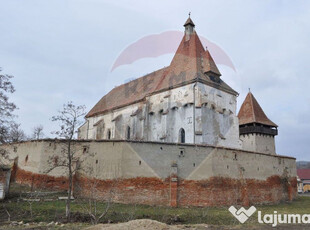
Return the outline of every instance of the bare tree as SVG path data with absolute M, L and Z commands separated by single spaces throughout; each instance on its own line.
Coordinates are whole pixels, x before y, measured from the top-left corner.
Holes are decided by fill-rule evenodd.
M 98 179 L 98 170 L 97 166 L 98 160 L 93 160 L 95 161 L 90 160 L 83 164 L 83 168 L 79 170 L 88 175 L 88 178 L 78 185 L 78 189 L 82 190 L 86 193 L 84 199 L 80 199 L 81 203 L 80 204 L 81 209 L 90 217 L 92 224 L 97 224 L 107 215 L 109 210 L 113 204 L 113 199 L 118 196 L 117 191 L 117 186 L 120 181 L 116 178 L 110 181 L 109 186 L 102 191 L 100 184 L 100 179 Z M 87 157 L 93 159 L 97 153 L 91 153 L 87 152 Z
M 87 198 L 85 199 L 81 199 L 81 203 L 80 207 L 84 210 L 85 213 L 90 216 L 92 225 L 93 224 L 98 224 L 101 219 L 106 216 L 109 210 L 112 205 L 112 200 L 115 195 L 115 192 L 113 184 L 116 181 L 112 182 L 111 187 L 107 192 L 107 194 L 105 198 L 103 198 L 99 195 L 103 192 L 98 189 L 98 180 L 94 178 L 93 179 L 89 178 L 90 179 L 86 180 L 84 185 L 83 186 L 88 188 L 87 191 Z
M 4 143 L 9 141 L 9 137 L 10 131 L 11 128 L 14 123 L 13 118 L 14 118 L 14 114 L 13 113 L 16 108 L 15 104 L 9 101 L 9 97 L 8 94 L 14 93 L 15 89 L 12 83 L 11 82 L 11 78 L 12 80 L 13 76 L 0 74 L 0 143 Z M 1 69 L 0 67 L 0 71 L 1 73 Z
M 82 118 L 85 116 L 85 105 L 74 105 L 73 102 L 69 102 L 63 105 L 63 109 L 57 113 L 59 114 L 52 117 L 52 121 L 58 122 L 60 126 L 60 130 L 52 132 L 62 139 L 64 139 L 64 147 L 61 152 L 59 156 L 54 156 L 49 159 L 49 165 L 53 162 L 53 166 L 46 172 L 49 172 L 58 167 L 64 167 L 67 169 L 68 177 L 68 197 L 66 203 L 66 214 L 67 220 L 70 220 L 70 207 L 73 185 L 73 177 L 74 173 L 78 170 L 78 165 L 79 157 L 75 148 L 75 140 L 78 128 L 83 122 Z
M 27 140 L 27 137 L 24 131 L 20 128 L 20 124 L 14 123 L 13 123 L 10 128 L 8 137 L 7 138 L 8 141 L 11 142 L 16 142 L 23 141 Z
M 34 139 L 38 140 L 43 138 L 44 136 L 43 129 L 43 125 L 40 125 L 36 126 L 33 128 L 32 137 Z

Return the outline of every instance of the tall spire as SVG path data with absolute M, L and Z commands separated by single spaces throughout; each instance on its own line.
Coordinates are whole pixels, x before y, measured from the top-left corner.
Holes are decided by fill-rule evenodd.
M 187 25 L 192 25 L 190 26 L 195 27 L 195 25 L 191 19 L 190 17 L 191 13 L 192 12 L 189 12 L 189 16 L 184 25 L 185 28 Z
M 184 25 L 185 29 L 186 40 L 187 42 L 190 38 L 190 35 L 193 34 L 195 25 L 191 19 L 190 17 L 190 13 L 189 11 L 189 16 Z

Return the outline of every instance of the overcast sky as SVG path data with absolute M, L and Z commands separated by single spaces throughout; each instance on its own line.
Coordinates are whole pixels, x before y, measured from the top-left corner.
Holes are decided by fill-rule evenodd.
M 170 64 L 173 54 L 168 54 L 155 58 L 145 58 L 128 65 L 123 65 L 111 72 L 111 68 L 115 60 L 126 47 L 144 36 L 172 30 L 183 31 L 183 25 L 190 11 L 198 34 L 213 42 L 223 49 L 233 62 L 237 72 L 226 66 L 219 65 L 223 80 L 240 93 L 238 100 L 238 111 L 250 87 L 252 92 L 270 119 L 279 125 L 279 134 L 276 138 L 277 154 L 293 156 L 300 160 L 310 160 L 309 142 L 310 118 L 310 45 L 310 1 L 218 1 L 151 1 L 57 0 L 50 1 L 44 0 L 0 0 L 0 66 L 5 74 L 15 75 L 13 82 L 17 91 L 10 97 L 18 106 L 18 119 L 26 133 L 30 134 L 33 127 L 42 123 L 48 136 L 53 136 L 49 133 L 58 127 L 49 120 L 64 103 L 70 100 L 77 104 L 85 104 L 88 111 L 105 94 L 114 87 L 123 83 L 129 79 L 138 77 Z

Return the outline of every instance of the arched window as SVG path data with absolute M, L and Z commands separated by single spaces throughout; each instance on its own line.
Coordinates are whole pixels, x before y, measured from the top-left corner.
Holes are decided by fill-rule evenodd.
M 110 140 L 111 138 L 111 131 L 112 130 L 108 129 L 107 134 L 107 139 Z
M 131 139 L 130 138 L 130 128 L 131 127 L 127 126 L 127 130 L 126 135 L 127 140 Z
M 185 143 L 185 131 L 182 127 L 179 132 L 179 142 L 181 143 Z

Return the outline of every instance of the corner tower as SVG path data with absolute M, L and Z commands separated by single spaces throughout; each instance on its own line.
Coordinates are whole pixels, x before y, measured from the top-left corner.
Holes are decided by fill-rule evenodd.
M 240 139 L 242 142 L 242 146 L 244 150 L 246 150 L 265 153 L 275 155 L 275 142 L 274 137 L 278 134 L 277 125 L 270 120 L 266 115 L 261 107 L 251 92 L 249 92 L 246 97 L 242 105 L 238 114 L 239 122 L 239 127 Z

